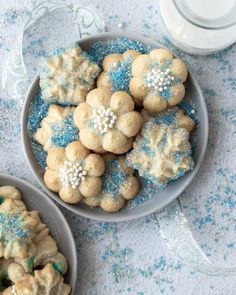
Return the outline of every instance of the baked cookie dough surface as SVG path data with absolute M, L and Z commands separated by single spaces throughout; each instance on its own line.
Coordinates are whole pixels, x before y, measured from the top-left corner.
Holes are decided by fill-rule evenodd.
M 150 180 L 161 189 L 165 188 L 168 183 L 184 175 L 188 171 L 193 169 L 194 165 L 192 158 L 191 146 L 189 142 L 189 132 L 184 128 L 179 128 L 172 125 L 158 124 L 152 121 L 148 121 L 145 125 L 140 136 L 139 135 L 134 143 L 133 150 L 126 155 L 127 164 L 131 167 L 138 170 L 139 175 Z
M 52 53 L 50 57 L 43 63 L 40 73 L 40 85 L 42 92 L 43 99 L 52 103 L 58 102 L 57 103 L 69 105 L 77 105 L 85 100 L 86 95 L 93 87 L 96 79 L 100 72 L 99 66 L 91 60 L 87 53 L 83 51 L 76 43 L 67 49 L 58 49 Z
M 84 146 L 99 153 L 111 152 L 115 154 L 123 154 L 132 148 L 134 138 L 139 132 L 142 127 L 143 121 L 141 114 L 134 110 L 134 103 L 131 96 L 123 91 L 119 91 L 112 93 L 107 87 L 94 89 L 87 95 L 86 101 L 77 107 L 74 112 L 74 119 L 75 125 L 80 129 L 80 140 Z
M 107 154 L 103 156 L 105 163 L 105 167 L 106 167 L 104 175 L 102 177 L 102 189 L 100 194 L 96 196 L 91 198 L 87 198 L 83 200 L 87 205 L 97 207 L 95 206 L 99 206 L 105 211 L 110 212 L 114 212 L 118 211 L 125 205 L 125 201 L 134 198 L 138 192 L 140 187 L 138 178 L 134 174 L 134 170 L 126 165 L 124 156 L 116 156 L 112 154 Z
M 51 264 L 47 264 L 43 269 L 39 270 L 35 270 L 33 274 L 25 274 L 24 272 L 20 273 L 14 285 L 8 288 L 1 293 L 1 295 L 55 295 L 67 295 L 71 292 L 71 287 L 64 283 L 63 277 L 55 270 Z
M 37 211 L 28 211 L 23 201 L 22 201 L 20 192 L 14 186 L 0 186 L 0 274 L 0 280 L 1 286 L 4 291 L 0 294 L 15 294 L 19 295 L 28 294 L 65 294 L 69 294 L 70 290 L 69 286 L 65 285 L 65 292 L 60 293 L 64 287 L 62 275 L 66 274 L 68 267 L 66 259 L 58 250 L 56 241 L 52 238 L 46 225 L 41 220 Z M 41 269 L 44 268 L 43 272 L 51 282 L 51 286 L 47 284 L 43 286 L 34 286 L 28 285 L 29 274 L 33 273 L 35 269 Z M 12 284 L 17 284 L 4 290 L 4 280 L 8 280 Z M 27 283 L 22 290 L 20 283 L 23 279 Z M 54 287 L 57 293 L 53 293 Z M 39 280 L 34 282 L 39 284 Z M 58 283 L 58 289 L 55 288 Z M 39 274 L 42 272 L 39 270 Z M 14 291 L 15 293 L 10 293 Z
M 79 139 L 79 132 L 78 128 L 74 124 L 73 119 L 73 115 L 75 107 L 68 106 L 64 107 L 53 104 L 51 104 L 46 117 L 44 117 L 40 124 L 40 128 L 38 128 L 34 135 L 34 139 L 40 144 L 43 145 L 43 149 L 46 151 L 53 147 L 64 147 L 71 142 Z
M 113 53 L 106 56 L 103 61 L 103 72 L 99 76 L 97 80 L 97 87 L 107 87 L 113 91 L 113 92 L 118 91 L 124 91 L 129 92 L 129 85 L 131 78 L 131 70 L 132 64 L 136 57 L 140 55 L 140 53 L 134 50 L 126 50 L 123 54 Z
M 48 167 L 44 175 L 44 181 L 47 187 L 54 192 L 58 192 L 61 199 L 65 202 L 73 204 L 79 202 L 84 198 L 96 196 L 100 192 L 102 184 L 100 176 L 104 173 L 105 167 L 103 159 L 100 155 L 92 153 L 85 147 L 84 147 L 80 141 L 75 141 L 63 148 L 53 148 L 48 151 L 47 162 Z
M 183 100 L 185 93 L 185 88 L 183 84 L 186 80 L 188 74 L 186 65 L 179 59 L 174 57 L 167 49 L 154 49 L 148 54 L 143 54 L 137 57 L 132 64 L 132 78 L 130 82 L 130 92 L 138 106 L 143 106 L 149 113 L 158 113 L 178 104 Z

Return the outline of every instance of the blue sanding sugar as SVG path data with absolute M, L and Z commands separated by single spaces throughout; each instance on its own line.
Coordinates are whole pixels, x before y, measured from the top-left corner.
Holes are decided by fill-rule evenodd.
M 130 49 L 135 50 L 141 53 L 149 53 L 150 51 L 150 46 L 144 44 L 144 43 L 124 37 L 120 37 L 118 38 L 113 40 L 103 41 L 105 42 L 100 41 L 96 42 L 88 49 L 88 53 L 91 57 L 94 62 L 101 66 L 103 61 L 104 57 L 112 53 L 116 53 L 123 54 L 126 50 Z
M 152 119 L 150 121 L 146 122 L 144 126 L 142 131 L 142 135 L 136 139 L 136 144 L 135 148 L 131 152 L 126 155 L 126 161 L 127 165 L 135 169 L 139 170 L 139 174 L 143 177 L 148 179 L 154 183 L 160 189 L 164 189 L 170 180 L 176 179 L 182 176 L 189 170 L 193 169 L 193 162 L 190 166 L 190 169 L 183 169 L 179 167 L 172 177 L 168 179 L 164 182 L 160 182 L 158 178 L 152 173 L 150 171 L 148 167 L 142 166 L 140 159 L 143 155 L 147 155 L 149 158 L 154 156 L 157 150 L 159 150 L 161 154 L 167 143 L 167 138 L 168 134 L 165 134 L 158 145 L 159 146 L 153 147 L 150 141 L 150 130 L 152 130 L 156 124 Z M 176 154 L 172 152 L 170 156 L 176 163 L 180 162 L 184 157 L 191 158 L 192 151 L 190 146 L 186 146 L 182 151 Z M 170 134 L 176 130 L 170 129 Z
M 36 142 L 33 137 L 36 131 L 40 126 L 41 121 L 47 114 L 50 104 L 42 99 L 42 96 L 40 91 L 38 91 L 38 92 L 35 96 L 30 105 L 28 119 L 27 124 L 27 128 L 29 137 L 31 144 L 32 151 L 35 157 L 41 168 L 45 168 L 46 166 L 46 158 L 47 154 L 46 153 L 43 149 L 41 145 Z
M 79 132 L 78 128 L 74 125 L 73 116 L 73 112 L 70 112 L 69 116 L 64 119 L 62 127 L 55 124 L 52 124 L 51 128 L 54 133 L 51 139 L 51 141 L 54 146 L 61 147 L 65 147 L 69 144 L 68 143 L 75 141 L 79 139 Z
M 152 116 L 152 120 L 154 123 L 159 125 L 162 124 L 170 125 L 174 123 L 176 118 L 176 112 L 171 109 L 167 109 L 166 111 L 158 113 L 153 117 Z
M 112 159 L 106 160 L 106 168 L 105 172 L 102 177 L 102 191 L 106 194 L 108 194 L 115 198 L 119 195 L 119 191 L 120 187 L 124 182 L 127 176 L 127 174 L 123 172 L 121 168 L 119 163 L 118 158 L 116 158 Z
M 125 91 L 129 93 L 129 85 L 131 78 L 131 68 L 133 60 L 133 58 L 129 57 L 125 59 L 118 62 L 117 66 L 115 69 L 111 69 L 108 73 L 108 78 L 110 83 L 112 87 L 112 90 L 113 92 L 118 91 Z
M 42 145 L 41 145 L 35 141 L 34 136 L 35 133 L 40 126 L 42 119 L 47 116 L 47 114 L 50 104 L 49 102 L 45 102 L 42 98 L 41 92 L 39 91 L 34 98 L 30 104 L 28 120 L 27 124 L 27 128 L 30 140 L 33 153 L 41 168 L 46 168 L 46 159 L 47 153 L 43 149 Z M 71 112 L 67 118 L 63 121 L 62 127 L 55 124 L 52 124 L 51 128 L 54 133 L 51 139 L 53 146 L 64 147 L 71 142 L 79 139 L 79 133 L 78 128 L 74 125 L 73 120 L 73 112 Z
M 157 194 L 159 190 L 158 189 L 150 180 L 143 178 L 142 177 L 141 185 L 142 187 L 139 193 L 133 199 L 128 202 L 127 208 L 130 209 L 142 204 L 148 200 L 149 199 L 153 197 L 156 192 Z
M 18 239 L 22 239 L 27 238 L 27 237 L 29 233 L 28 229 L 24 228 L 22 225 L 21 218 L 20 214 L 12 214 L 0 213 L 0 238 L 4 243 L 8 243 L 12 240 Z
M 198 142 L 198 128 L 199 120 L 196 106 L 186 101 L 182 101 L 178 106 L 179 108 L 183 110 L 185 114 L 189 116 L 196 124 L 196 126 L 194 130 L 190 133 L 190 137 L 189 139 L 191 146 L 193 156 L 194 155 L 196 151 L 196 149 Z

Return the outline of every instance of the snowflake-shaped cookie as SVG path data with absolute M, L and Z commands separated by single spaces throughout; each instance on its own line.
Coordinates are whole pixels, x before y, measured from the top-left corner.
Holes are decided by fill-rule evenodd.
M 92 206 L 100 206 L 104 211 L 111 212 L 115 212 L 121 209 L 124 205 L 126 200 L 132 199 L 138 193 L 139 189 L 139 182 L 137 177 L 132 174 L 134 174 L 134 170 L 126 165 L 124 156 L 116 156 L 111 154 L 107 154 L 103 156 L 106 166 L 105 172 L 102 177 L 102 190 L 100 194 L 96 196 L 91 198 L 87 198 L 83 200 L 87 205 Z
M 191 147 L 189 141 L 189 132 L 184 128 L 178 128 L 172 125 L 162 124 L 157 124 L 152 121 L 148 121 L 144 126 L 141 135 L 136 138 L 133 149 L 126 157 L 128 166 L 138 170 L 140 175 L 150 180 L 160 188 L 164 188 L 170 180 L 174 180 L 180 177 L 193 168 L 194 164 L 191 155 Z
M 183 110 L 178 107 L 173 107 L 161 112 L 160 112 L 154 115 L 149 113 L 144 109 L 141 112 L 143 116 L 145 122 L 150 121 L 150 120 L 156 124 L 160 125 L 161 124 L 171 125 L 180 128 L 185 128 L 188 132 L 192 132 L 195 127 L 195 122 L 188 116 L 184 114 Z
M 53 147 L 64 147 L 71 142 L 79 139 L 79 132 L 78 128 L 74 125 L 73 118 L 74 107 L 66 106 L 68 107 L 63 107 L 52 104 L 49 108 L 47 115 L 41 122 L 40 125 L 41 127 L 37 129 L 36 133 L 34 135 L 35 140 L 42 145 L 44 150 L 47 151 Z
M 40 73 L 40 85 L 42 92 L 43 99 L 47 101 L 60 103 L 70 105 L 78 105 L 79 103 L 84 101 L 87 94 L 93 87 L 96 79 L 100 72 L 100 68 L 96 63 L 92 62 L 87 54 L 81 50 L 81 48 L 76 44 L 65 50 L 61 49 L 58 49 L 54 52 L 51 55 L 42 66 Z
M 143 120 L 140 113 L 134 111 L 134 103 L 131 97 L 126 93 L 121 91 L 115 92 L 112 94 L 108 88 L 98 88 L 93 90 L 87 95 L 86 102 L 79 105 L 74 112 L 74 120 L 75 124 L 80 130 L 80 139 L 84 146 L 94 151 L 103 153 L 107 151 L 117 154 L 122 154 L 128 151 L 132 147 L 133 141 L 133 137 L 137 135 L 142 126 Z
M 96 154 L 91 154 L 89 150 L 85 147 L 84 147 L 80 141 L 74 141 L 65 148 L 51 148 L 48 152 L 47 158 L 46 160 L 48 168 L 45 172 L 44 177 L 44 182 L 49 189 L 55 192 L 59 192 L 59 195 L 64 202 L 71 203 L 78 203 L 83 198 L 95 196 L 100 192 L 102 184 L 100 177 L 104 172 L 105 166 L 102 157 Z
M 117 53 L 113 53 L 106 56 L 103 61 L 103 72 L 99 76 L 97 80 L 97 87 L 107 87 L 113 91 L 113 92 L 118 91 L 124 91 L 129 92 L 129 85 L 131 78 L 131 67 L 133 62 L 136 57 L 140 55 L 140 53 L 134 50 L 126 50 L 122 55 Z
M 28 274 L 20 273 L 17 280 L 14 285 L 10 287 L 3 291 L 2 295 L 18 295 L 22 294 L 39 295 L 68 295 L 72 289 L 69 285 L 64 283 L 63 277 L 55 270 L 51 264 L 47 264 L 43 269 L 39 270 L 35 270 L 33 274 Z
M 148 54 L 142 54 L 135 59 L 132 65 L 132 78 L 130 82 L 130 92 L 138 106 L 142 106 L 151 113 L 156 113 L 165 110 L 169 106 L 174 106 L 181 102 L 185 94 L 185 88 L 183 84 L 187 77 L 187 69 L 185 64 L 180 59 L 176 58 L 166 49 L 154 49 Z

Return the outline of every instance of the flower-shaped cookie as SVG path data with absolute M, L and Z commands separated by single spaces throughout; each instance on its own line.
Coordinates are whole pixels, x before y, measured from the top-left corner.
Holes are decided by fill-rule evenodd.
M 29 274 L 24 274 L 24 272 L 20 273 L 17 280 L 14 285 L 10 287 L 3 291 L 2 295 L 28 295 L 26 294 L 35 295 L 67 295 L 71 292 L 71 287 L 63 282 L 63 277 L 55 270 L 51 264 L 47 264 L 43 269 L 34 271 L 33 275 Z
M 137 177 L 132 174 L 134 174 L 134 170 L 126 165 L 124 156 L 116 156 L 111 154 L 107 154 L 103 156 L 106 166 L 105 172 L 102 177 L 102 190 L 100 194 L 94 197 L 90 198 L 86 198 L 83 200 L 87 205 L 92 206 L 100 206 L 104 211 L 111 212 L 115 212 L 121 209 L 125 205 L 125 200 L 129 200 L 133 198 L 138 193 L 139 189 L 139 182 Z
M 140 113 L 134 111 L 134 103 L 131 97 L 126 93 L 121 91 L 115 92 L 112 94 L 108 88 L 98 88 L 89 92 L 85 103 L 81 103 L 74 111 L 74 119 L 75 125 L 80 129 L 80 139 L 84 146 L 94 151 L 103 153 L 107 151 L 117 154 L 122 154 L 128 151 L 132 147 L 133 141 L 133 137 L 137 135 L 141 128 L 143 123 L 142 117 Z
M 188 132 L 192 132 L 195 127 L 195 122 L 188 116 L 184 114 L 183 110 L 178 107 L 174 107 L 166 110 L 162 112 L 160 112 L 154 115 L 149 113 L 144 109 L 141 112 L 143 116 L 145 122 L 150 121 L 150 120 L 156 124 L 160 125 L 161 124 L 171 125 L 180 128 L 185 128 Z
M 74 107 L 63 107 L 52 104 L 49 108 L 47 115 L 40 123 L 41 127 L 37 129 L 36 133 L 34 135 L 35 140 L 42 145 L 44 150 L 47 151 L 53 147 L 64 147 L 71 142 L 79 139 L 79 135 L 78 128 L 74 125 L 73 118 Z
M 185 173 L 193 168 L 194 164 L 191 155 L 191 147 L 189 141 L 189 132 L 184 128 L 178 128 L 172 125 L 162 124 L 157 124 L 152 121 L 148 121 L 143 127 L 141 135 L 137 137 L 132 151 L 126 156 L 127 164 L 131 167 L 138 170 L 140 175 L 150 180 L 160 188 L 164 188 L 170 180 L 174 180 L 185 174 Z
M 65 50 L 58 49 L 54 52 L 51 55 L 42 66 L 40 73 L 40 85 L 42 92 L 43 99 L 50 102 L 57 102 L 69 105 L 77 105 L 81 102 L 85 101 L 85 98 L 88 92 L 92 89 L 96 79 L 100 72 L 100 69 L 98 65 L 90 60 L 89 56 L 81 50 L 81 48 L 76 44 Z
M 165 110 L 169 106 L 174 106 L 181 102 L 185 94 L 185 88 L 183 84 L 187 77 L 187 67 L 180 59 L 176 58 L 166 49 L 154 49 L 148 54 L 144 54 L 137 57 L 132 64 L 132 78 L 130 82 L 130 92 L 135 101 L 139 106 L 143 105 L 146 110 L 151 113 L 156 113 Z
M 46 160 L 48 168 L 45 172 L 44 177 L 44 182 L 49 189 L 55 192 L 59 192 L 59 195 L 64 202 L 71 203 L 78 203 L 83 198 L 91 197 L 96 195 L 100 192 L 102 184 L 100 177 L 104 172 L 105 166 L 102 157 L 96 154 L 90 154 L 90 151 L 85 147 L 84 147 L 80 141 L 74 141 L 65 148 L 51 148 L 48 152 L 47 158 Z
M 117 53 L 113 53 L 106 56 L 103 61 L 103 72 L 99 76 L 97 80 L 97 87 L 107 87 L 113 91 L 113 92 L 118 91 L 124 91 L 129 92 L 129 85 L 131 78 L 131 67 L 133 62 L 136 57 L 140 55 L 140 53 L 134 50 L 126 50 L 122 55 Z

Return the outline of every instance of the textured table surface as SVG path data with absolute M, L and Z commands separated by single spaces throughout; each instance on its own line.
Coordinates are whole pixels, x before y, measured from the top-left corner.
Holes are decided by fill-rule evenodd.
M 236 163 L 234 152 L 236 144 L 236 102 L 235 98 L 236 84 L 236 45 L 224 51 L 207 57 L 190 56 L 180 51 L 172 46 L 163 27 L 158 10 L 158 1 L 146 0 L 122 0 L 118 1 L 108 0 L 92 0 L 93 9 L 104 19 L 108 31 L 115 31 L 134 32 L 161 42 L 175 52 L 187 63 L 189 68 L 196 76 L 204 93 L 208 108 L 210 124 L 209 144 L 204 162 L 199 173 L 193 182 L 180 198 L 181 203 L 194 235 L 207 257 L 222 267 L 235 266 L 236 244 Z M 117 224 L 111 223 L 99 223 L 84 219 L 62 209 L 72 229 L 77 244 L 79 269 L 77 294 L 86 295 L 127 294 L 137 295 L 166 294 L 193 295 L 206 294 L 212 295 L 225 294 L 232 295 L 236 294 L 234 277 L 209 276 L 195 270 L 185 260 L 184 262 L 169 250 L 159 231 L 154 215 L 135 221 Z M 36 181 L 30 170 L 23 153 L 20 135 L 20 117 L 22 102 L 11 98 L 0 85 L 0 171 L 21 177 L 36 185 Z M 35 1 L 17 0 L 1 1 L 0 2 L 0 68 L 2 68 L 22 29 L 23 20 L 30 10 Z M 26 54 L 34 54 L 34 45 L 43 41 L 38 37 L 31 36 L 33 40 L 25 49 Z M 85 0 L 73 2 L 82 6 L 87 4 Z

